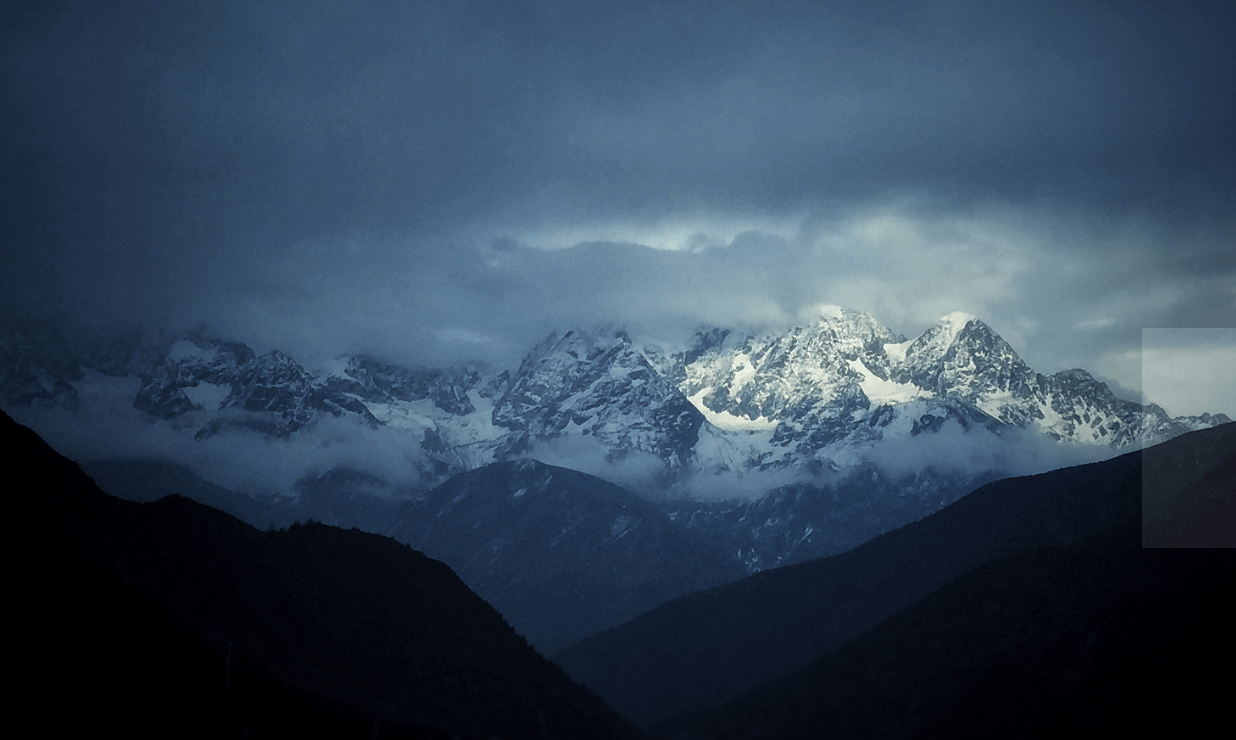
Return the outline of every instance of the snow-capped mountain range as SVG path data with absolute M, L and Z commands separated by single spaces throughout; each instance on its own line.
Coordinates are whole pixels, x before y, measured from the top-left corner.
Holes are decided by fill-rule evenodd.
M 1045 450 L 1087 450 L 1091 459 L 1229 421 L 1223 414 L 1171 419 L 1161 408 L 1121 400 L 1083 370 L 1036 374 L 996 332 L 975 317 L 952 313 L 911 342 L 866 314 L 826 307 L 815 322 L 783 332 L 704 328 L 678 341 L 639 341 L 617 328 L 591 328 L 550 334 L 511 372 L 478 367 L 408 368 L 369 356 L 347 356 L 313 372 L 282 351 L 258 354 L 245 344 L 197 334 L 157 342 L 134 335 L 116 341 L 86 332 L 14 331 L 0 337 L 0 406 L 52 440 L 58 439 L 118 496 L 196 495 L 262 527 L 309 519 L 385 534 L 445 561 L 539 647 L 550 651 L 676 597 L 751 573 L 841 553 L 944 508 L 992 479 L 1080 462 L 1050 455 L 1028 470 L 1024 462 Z
M 342 417 L 371 428 L 388 427 L 407 436 L 425 484 L 496 461 L 569 450 L 616 462 L 633 457 L 659 463 L 662 483 L 701 473 L 720 476 L 776 471 L 805 475 L 861 469 L 866 453 L 885 443 L 941 432 L 1000 435 L 1011 429 L 1031 430 L 1061 443 L 1119 449 L 1156 443 L 1188 431 L 1229 421 L 1225 415 L 1171 418 L 1159 407 L 1122 400 L 1080 368 L 1047 376 L 1034 372 L 994 330 L 974 316 L 954 312 L 910 342 L 869 315 L 837 307 L 823 307 L 816 322 L 781 333 L 705 328 L 677 345 L 638 343 L 620 329 L 576 330 L 550 336 L 528 354 L 514 374 L 476 368 L 406 368 L 365 356 L 344 357 L 331 369 L 314 374 L 278 350 L 259 356 L 244 344 L 199 336 L 178 339 L 158 349 L 148 345 L 85 351 L 17 331 L 4 338 L 0 350 L 0 395 L 8 406 L 75 408 L 84 388 L 102 377 L 131 379 L 133 411 L 151 424 L 168 423 L 200 440 L 239 429 L 285 440 L 326 417 Z
M 1006 341 L 981 320 L 964 313 L 950 313 L 912 342 L 894 333 L 867 314 L 825 306 L 817 323 L 782 334 L 737 333 L 718 330 L 697 334 L 697 344 L 686 352 L 658 355 L 660 367 L 717 428 L 730 431 L 771 431 L 764 465 L 791 465 L 811 458 L 837 463 L 849 451 L 887 438 L 937 430 L 949 419 L 963 427 L 978 426 L 997 432 L 1010 428 L 1031 429 L 1057 441 L 1117 448 L 1153 444 L 1185 432 L 1219 423 L 1211 416 L 1170 418 L 1158 405 L 1143 406 L 1120 398 L 1079 368 L 1045 376 L 1030 369 Z

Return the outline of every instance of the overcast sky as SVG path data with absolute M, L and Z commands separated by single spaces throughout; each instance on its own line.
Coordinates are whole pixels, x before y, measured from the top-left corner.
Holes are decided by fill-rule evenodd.
M 3 121 L 0 286 L 5 316 L 44 310 L 118 324 L 138 320 L 175 329 L 203 324 L 264 351 L 281 348 L 309 363 L 343 352 L 371 351 L 405 363 L 477 359 L 509 365 L 549 330 L 604 320 L 655 335 L 707 323 L 777 326 L 800 322 L 820 302 L 863 309 L 910 338 L 953 309 L 978 314 L 1042 373 L 1081 366 L 1131 392 L 1141 385 L 1142 328 L 1236 326 L 1236 6 L 1229 2 L 648 2 L 40 2 L 0 10 Z

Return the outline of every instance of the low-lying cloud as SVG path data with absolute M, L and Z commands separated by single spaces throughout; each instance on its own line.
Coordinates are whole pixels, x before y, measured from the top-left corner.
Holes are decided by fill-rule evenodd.
M 936 432 L 885 440 L 861 453 L 862 459 L 876 466 L 884 475 L 895 480 L 930 468 L 971 477 L 992 473 L 1007 476 L 1031 475 L 1059 468 L 1107 459 L 1118 453 L 1108 446 L 1074 444 L 1055 441 L 1032 429 L 1004 428 L 997 434 L 984 427 L 963 428 L 957 421 L 951 419 L 944 422 Z
M 316 477 L 336 467 L 347 467 L 373 474 L 404 490 L 422 486 L 421 473 L 427 465 L 417 445 L 396 430 L 385 427 L 374 429 L 353 418 L 324 417 L 282 440 L 242 427 L 249 420 L 261 421 L 263 417 L 243 411 L 207 413 L 195 410 L 171 420 L 150 421 L 132 408 L 132 394 L 137 388 L 138 378 L 113 378 L 90 371 L 80 388 L 78 408 L 28 406 L 5 409 L 19 422 L 34 429 L 61 454 L 78 461 L 133 458 L 170 460 L 183 464 L 205 480 L 228 489 L 252 495 L 279 497 L 293 495 L 295 483 L 304 476 Z M 223 422 L 221 431 L 198 440 L 194 435 L 209 419 Z
M 664 461 L 652 454 L 634 450 L 616 456 L 599 441 L 592 437 L 579 435 L 568 435 L 552 440 L 536 443 L 526 456 L 544 463 L 575 470 L 599 477 L 644 497 L 653 496 L 665 487 L 669 474 Z
M 241 411 L 210 413 L 193 411 L 169 421 L 151 421 L 132 408 L 131 400 L 138 379 L 106 376 L 90 371 L 80 385 L 78 408 L 22 406 L 9 410 L 18 421 L 35 429 L 56 449 L 72 459 L 84 461 L 124 458 L 163 459 L 182 463 L 210 483 L 255 496 L 280 497 L 295 496 L 295 483 L 306 477 L 315 478 L 338 467 L 370 474 L 406 494 L 433 483 L 434 465 L 410 436 L 389 427 L 372 428 L 351 417 L 324 417 L 281 440 L 244 428 L 243 424 L 261 417 Z M 618 455 L 591 436 L 571 435 L 533 445 L 525 457 L 595 475 L 647 499 L 756 500 L 772 489 L 796 483 L 826 488 L 845 483 L 848 476 L 874 468 L 892 482 L 927 471 L 966 479 L 1029 474 L 1104 459 L 1117 453 L 1109 448 L 1055 442 L 1032 430 L 1004 429 L 998 434 L 981 427 L 964 428 L 949 420 L 936 432 L 892 439 L 854 450 L 839 472 L 826 467 L 814 471 L 771 470 L 671 472 L 656 455 L 634 451 Z M 194 435 L 210 419 L 221 423 L 221 431 L 198 440 Z
M 6 135 L 0 166 L 0 324 L 51 314 L 105 328 L 139 326 L 175 337 L 195 329 L 265 351 L 283 349 L 312 371 L 359 352 L 412 367 L 476 362 L 511 371 L 549 333 L 598 324 L 623 326 L 638 339 L 675 341 L 701 326 L 784 329 L 810 319 L 806 308 L 827 303 L 864 311 L 911 339 L 952 310 L 975 314 L 1003 336 L 1036 372 L 1086 368 L 1132 401 L 1143 388 L 1143 327 L 1230 327 L 1236 314 L 1236 96 L 1236 15 L 1220 3 L 988 2 L 883 3 L 701 2 L 340 3 L 220 0 L 209 3 L 17 2 L 0 7 L 0 100 Z M 345 464 L 410 488 L 429 465 L 415 439 L 329 417 L 278 442 L 234 427 L 198 441 L 199 415 L 150 424 L 132 410 L 132 393 L 96 379 L 80 410 L 10 408 L 70 457 L 158 456 L 182 462 L 212 482 L 246 492 L 283 495 L 299 477 Z M 893 477 L 930 465 L 954 471 L 1030 473 L 1111 453 L 1009 432 L 945 429 L 871 449 L 866 461 Z M 533 454 L 646 492 L 662 490 L 662 462 L 636 452 L 619 458 L 576 437 L 539 446 Z M 702 498 L 752 497 L 802 478 L 773 472 L 678 478 L 676 493 Z M 1169 410 L 1233 411 L 1162 398 Z
M 485 360 L 507 366 L 549 331 L 598 320 L 658 331 L 671 324 L 789 324 L 802 306 L 828 302 L 866 311 L 909 336 L 954 309 L 984 317 L 1042 372 L 1107 364 L 1132 391 L 1140 381 L 1114 358 L 1137 347 L 1145 326 L 1223 326 L 1236 311 L 1233 204 L 1236 150 L 1230 131 L 1233 80 L 1231 14 L 1205 2 L 1117 9 L 1101 3 L 884 4 L 720 3 L 598 3 L 431 4 L 325 6 L 276 0 L 198 4 L 18 3 L 0 19 L 0 100 L 8 113 L 0 230 L 0 317 L 39 310 L 112 323 L 159 323 L 173 332 L 204 324 L 263 351 L 278 347 L 305 361 L 365 350 L 408 364 Z

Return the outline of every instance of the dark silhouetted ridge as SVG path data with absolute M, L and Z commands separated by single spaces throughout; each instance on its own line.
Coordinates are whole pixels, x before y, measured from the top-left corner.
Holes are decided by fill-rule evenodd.
M 728 703 L 671 718 L 652 734 L 676 740 L 820 737 L 824 727 L 831 736 L 878 738 L 999 738 L 1076 736 L 1080 729 L 1110 729 L 1114 717 L 1136 718 L 1138 729 L 1149 736 L 1201 736 L 1224 717 L 1227 684 L 1202 666 L 1228 664 L 1236 654 L 1223 613 L 1236 573 L 1236 559 L 1231 551 L 1144 551 L 1137 546 L 1135 529 L 1098 535 L 1073 546 L 1036 548 L 986 564 L 945 586 L 808 667 L 759 686 Z
M 1045 581 L 1067 584 L 1071 575 L 1106 566 L 1092 559 L 1100 553 L 1121 568 L 1152 562 L 1139 547 L 1143 472 L 1167 500 L 1186 495 L 1195 480 L 1208 480 L 1236 448 L 1236 424 L 1187 434 L 1156 447 L 1102 462 L 990 483 L 938 513 L 877 538 L 845 554 L 762 573 L 727 586 L 680 598 L 611 631 L 589 638 L 554 656 L 556 661 L 630 719 L 646 727 L 697 706 L 699 718 L 754 687 L 811 666 L 882 622 L 930 597 L 952 608 L 970 598 L 1000 601 L 982 590 L 1006 582 L 1034 582 L 1040 562 Z M 873 645 L 887 645 L 892 664 L 917 654 L 922 633 L 907 633 L 905 651 L 872 637 Z M 953 620 L 970 612 L 960 606 L 956 614 L 941 606 L 909 619 L 927 630 L 936 619 Z M 1196 475 L 1175 475 L 1169 469 L 1178 454 L 1189 458 Z M 1161 595 L 1153 589 L 1145 594 L 1127 593 L 1118 604 Z M 1017 620 L 1025 602 L 1010 602 L 1008 619 Z M 1033 636 L 1020 635 L 1006 640 L 1038 648 Z M 1068 599 L 1061 596 L 1062 625 L 1071 619 Z M 1044 615 L 1053 614 L 1055 596 L 1043 597 Z M 1005 645 L 1006 637 L 995 636 L 986 645 Z M 961 586 L 968 573 L 980 586 Z M 799 679 L 786 679 L 785 692 Z M 991 563 L 988 575 L 975 572 Z M 884 709 L 897 713 L 895 702 Z
M 636 736 L 632 728 L 538 655 L 446 566 L 388 538 L 311 523 L 262 532 L 218 511 L 174 495 L 146 505 L 117 499 L 100 492 L 76 465 L 51 450 L 34 433 L 0 414 L 7 486 L 5 528 L 14 585 L 7 600 L 18 640 L 9 663 L 9 722 L 57 735 L 107 734 L 110 729 L 125 737 L 264 737 L 599 738 Z
M 744 575 L 740 565 L 718 546 L 672 522 L 664 512 L 622 488 L 591 475 L 530 460 L 495 463 L 454 477 L 415 502 L 397 507 L 390 534 L 451 565 L 474 590 L 501 611 L 520 634 L 547 653 L 624 622 L 677 596 L 735 580 Z

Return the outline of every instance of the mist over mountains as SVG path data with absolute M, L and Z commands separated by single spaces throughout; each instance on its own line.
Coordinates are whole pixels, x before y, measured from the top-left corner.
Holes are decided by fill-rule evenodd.
M 623 713 L 646 729 L 678 713 L 694 713 L 667 724 L 685 732 L 667 737 L 749 737 L 810 736 L 821 727 L 868 728 L 875 736 L 1004 736 L 1029 730 L 987 706 L 992 702 L 1034 713 L 1057 699 L 1049 687 L 1067 694 L 1069 682 L 1088 676 L 1093 646 L 1077 646 L 1088 634 L 1098 641 L 1118 615 L 1140 625 L 1140 602 L 1212 577 L 1232 578 L 1231 551 L 1142 550 L 1143 510 L 1156 501 L 1183 501 L 1204 494 L 1228 507 L 1216 525 L 1227 537 L 1208 541 L 1208 546 L 1236 543 L 1236 519 L 1229 508 L 1236 497 L 1236 425 L 1226 424 L 1100 462 L 989 483 L 942 510 L 873 539 L 843 554 L 766 571 L 729 585 L 682 597 L 615 629 L 576 644 L 554 658 Z M 986 688 L 981 678 L 962 677 L 1016 651 L 1017 655 Z M 1002 683 L 1016 677 L 1034 688 L 1021 697 Z M 962 688 L 974 697 L 974 707 L 951 703 Z M 982 634 L 992 647 L 971 647 L 967 641 Z M 951 711 L 957 713 L 933 730 L 922 729 Z M 1170 638 L 1146 633 L 1147 646 Z M 872 629 L 865 644 L 854 640 Z M 1118 649 L 1136 651 L 1135 641 Z M 1050 639 L 1072 644 L 1056 648 Z M 968 730 L 967 714 L 978 722 Z
M 196 334 L 153 341 L 137 334 L 111 338 L 58 326 L 21 327 L 3 336 L 0 389 L 11 412 L 77 458 L 116 495 L 151 501 L 171 489 L 266 528 L 309 519 L 389 535 L 447 563 L 539 649 L 551 652 L 678 596 L 768 569 L 838 554 L 946 507 L 988 481 L 1106 457 L 1228 420 L 1223 414 L 1170 418 L 1161 408 L 1120 399 L 1080 368 L 1045 376 L 1030 369 L 996 332 L 976 317 L 952 313 L 913 341 L 894 333 L 868 314 L 822 306 L 814 322 L 783 333 L 706 327 L 674 342 L 636 339 L 617 327 L 577 329 L 552 334 L 528 352 L 518 368 L 500 370 L 481 365 L 411 369 L 367 355 L 340 357 L 329 367 L 311 371 L 277 349 L 260 356 L 243 343 Z
M 1230 550 L 1144 550 L 1136 540 L 1162 502 L 1219 501 L 1227 508 L 1193 515 L 1226 538 L 1198 545 L 1232 545 L 1236 424 L 1224 424 L 1107 461 L 993 483 L 946 509 L 844 554 L 778 569 L 678 599 L 554 656 L 632 722 L 664 738 L 815 737 L 821 729 L 883 737 L 1049 737 L 1068 727 L 1097 725 L 1133 698 L 1150 706 L 1142 721 L 1152 727 L 1205 729 L 1223 704 L 1219 684 L 1189 661 L 1202 650 L 1213 660 L 1231 657 L 1221 605 L 1234 570 Z M 630 737 L 633 731 L 531 651 L 448 568 L 381 537 L 311 523 L 263 533 L 223 514 L 175 495 L 144 505 L 103 495 L 76 467 L 6 417 L 0 418 L 7 466 L 40 489 L 21 488 L 10 505 L 10 542 L 26 560 L 16 579 L 20 623 L 32 638 L 16 652 L 22 712 L 65 702 L 79 710 L 54 723 L 71 728 L 85 712 L 92 727 L 121 726 L 177 735 L 187 727 L 216 734 L 404 737 Z M 437 488 L 425 502 L 439 514 L 388 524 L 437 527 L 447 509 L 461 507 L 475 516 L 505 498 L 504 528 L 479 535 L 485 541 L 543 529 L 519 524 L 522 503 L 550 497 L 549 511 L 572 520 L 581 502 L 552 481 L 584 475 L 529 462 L 488 466 Z M 647 503 L 593 483 L 597 503 L 622 510 L 607 538 L 619 542 L 656 518 Z M 640 545 L 612 562 L 614 583 L 640 573 L 648 529 Z M 552 570 L 531 547 L 491 553 L 522 562 L 528 574 Z M 1148 525 L 1160 528 L 1159 547 L 1181 548 L 1179 513 Z M 466 535 L 448 532 L 439 545 L 477 556 Z M 538 598 L 536 585 L 523 582 L 511 594 Z M 558 536 L 597 538 L 568 525 Z M 177 488 L 170 475 L 154 487 Z
M 6 546 L 21 558 L 12 578 L 13 618 L 23 638 L 8 662 L 15 677 L 13 715 L 71 735 L 110 730 L 137 737 L 544 738 L 637 737 L 631 727 L 528 646 L 489 604 L 470 591 L 448 567 L 388 538 L 314 523 L 263 532 L 219 511 L 174 494 L 146 504 L 120 500 L 101 491 L 75 464 L 57 454 L 33 433 L 0 412 L 0 455 L 13 478 L 4 524 Z M 164 494 L 177 490 L 164 479 Z
M 616 328 L 577 329 L 549 335 L 513 370 L 474 366 L 410 369 L 369 356 L 349 356 L 312 371 L 277 349 L 260 356 L 243 343 L 198 334 L 155 341 L 136 334 L 104 338 L 68 327 L 16 326 L 2 337 L 0 391 L 8 407 L 81 458 L 165 456 L 187 463 L 208 479 L 232 488 L 289 495 L 296 480 L 343 464 L 421 490 L 489 462 L 530 457 L 600 475 L 652 498 L 750 498 L 790 483 L 828 484 L 873 466 L 888 476 L 922 472 L 925 462 L 963 475 L 1030 472 L 1161 440 L 1227 420 L 1222 415 L 1170 418 L 1161 408 L 1120 399 L 1081 368 L 1045 376 L 1033 371 L 993 329 L 970 315 L 952 313 L 913 341 L 894 333 L 870 315 L 823 306 L 816 321 L 783 333 L 706 328 L 672 342 L 640 340 Z M 236 448 L 260 446 L 264 463 L 246 464 Z
M 1175 485 L 1236 416 L 1236 279 L 1236 61 L 1231 4 L 1070 2 L 809 3 L 800 1 L 330 3 L 281 0 L 174 3 L 9 0 L 0 11 L 0 98 L 6 121 L 0 184 L 0 407 L 73 459 L 107 492 L 143 504 L 107 506 L 106 528 L 61 530 L 55 495 L 31 527 L 18 515 L 7 524 L 59 567 L 75 539 L 129 541 L 130 571 L 165 584 L 195 582 L 158 569 L 162 552 L 233 587 L 240 581 L 162 532 L 148 553 L 127 523 L 200 534 L 186 519 L 298 557 L 254 576 L 303 567 L 302 599 L 237 598 L 335 615 L 334 571 L 313 547 L 342 543 L 399 567 L 371 569 L 396 591 L 441 568 L 407 556 L 407 546 L 440 560 L 538 651 L 559 654 L 701 594 L 731 594 L 705 617 L 737 613 L 744 590 L 838 561 L 914 602 L 851 601 L 818 632 L 743 648 L 744 666 L 707 662 L 782 620 L 780 612 L 679 630 L 609 649 L 625 661 L 641 653 L 705 655 L 683 670 L 711 679 L 767 677 L 692 719 L 687 706 L 664 707 L 662 735 L 796 737 L 827 729 L 871 735 L 1013 737 L 1040 711 L 1056 712 L 1043 735 L 1077 717 L 1039 690 L 1111 717 L 1128 695 L 1140 706 L 1195 708 L 1145 672 L 1136 647 L 1180 677 L 1171 653 L 1214 655 L 1193 636 L 1222 634 L 1213 616 L 1230 569 L 1157 549 L 1225 541 L 1231 459 L 1179 490 Z M 1074 532 L 1094 499 L 1133 501 L 1132 455 L 1180 441 L 1142 483 L 1142 552 L 1130 508 L 1118 528 L 1069 542 L 1020 537 L 1017 517 Z M 22 570 L 23 584 L 57 599 L 29 624 L 93 614 L 91 602 L 54 583 L 116 584 L 106 541 L 81 574 Z M 86 684 L 103 680 L 149 624 L 121 598 L 122 617 L 76 620 L 83 650 L 109 658 Z M 993 509 L 936 538 L 908 538 L 909 554 L 877 544 L 966 505 L 976 495 Z M 946 568 L 939 559 L 995 533 L 1028 546 Z M 1024 476 L 1055 475 L 1072 499 L 1027 495 Z M 460 721 L 442 735 L 535 735 Z M 242 518 L 254 531 L 181 500 L 174 492 Z M 675 674 L 658 663 L 655 676 L 625 675 L 637 688 Z M 806 621 L 794 600 L 757 603 Z M 787 587 L 841 593 L 845 579 Z M 1081 480 L 1111 462 L 1120 480 Z M 202 702 L 168 705 L 211 712 L 218 686 Z M 384 599 L 347 590 L 366 611 Z M 271 634 L 302 634 L 274 617 Z M 338 630 L 347 646 L 378 644 Z M 356 673 L 395 676 L 358 660 Z M 509 726 L 536 728 L 535 711 Z
M 978 318 L 954 312 L 913 340 L 894 333 L 871 315 L 824 305 L 814 321 L 786 332 L 707 327 L 673 340 L 637 338 L 616 327 L 579 328 L 552 334 L 529 351 L 516 369 L 482 365 L 409 368 L 366 355 L 345 356 L 312 371 L 278 349 L 259 355 L 244 343 L 195 334 L 154 339 L 137 333 L 108 336 L 65 324 L 17 325 L 0 339 L 0 394 L 8 408 L 66 452 L 85 461 L 162 459 L 185 465 L 204 481 L 281 508 L 280 521 L 315 510 L 302 492 L 329 481 L 340 489 L 327 519 L 344 525 L 374 518 L 363 510 L 405 503 L 453 477 L 498 462 L 530 459 L 599 476 L 659 505 L 679 524 L 723 545 L 750 571 L 835 553 L 943 507 L 986 481 L 1098 459 L 1229 420 L 1222 414 L 1170 418 L 1162 408 L 1121 399 L 1081 368 L 1046 376 L 1031 369 L 998 333 Z

